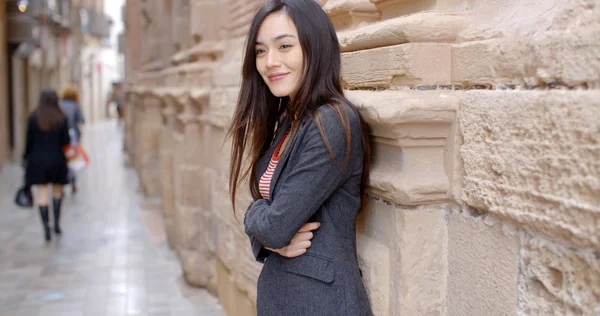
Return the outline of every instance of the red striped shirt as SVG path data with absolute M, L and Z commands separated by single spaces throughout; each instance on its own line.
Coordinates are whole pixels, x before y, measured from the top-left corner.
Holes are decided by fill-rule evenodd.
M 259 191 L 263 199 L 270 200 L 270 186 L 273 175 L 279 161 L 281 148 L 289 132 L 288 130 L 282 138 L 276 149 L 273 154 L 266 170 L 261 177 L 259 181 Z

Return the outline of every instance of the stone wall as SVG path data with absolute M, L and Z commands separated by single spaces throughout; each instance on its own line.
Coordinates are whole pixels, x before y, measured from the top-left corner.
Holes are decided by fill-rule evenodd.
M 373 152 L 369 208 L 359 215 L 357 231 L 359 260 L 376 315 L 600 315 L 600 59 L 600 3 L 592 0 L 505 0 L 320 0 L 335 25 L 342 49 L 343 77 L 348 96 L 360 109 L 371 128 Z M 250 200 L 248 193 L 239 195 L 237 218 L 230 207 L 227 184 L 229 143 L 223 141 L 239 91 L 243 43 L 252 17 L 262 0 L 175 0 L 167 1 L 142 1 L 141 13 L 148 17 L 142 33 L 148 39 L 141 48 L 143 67 L 129 83 L 126 146 L 148 196 L 161 197 L 170 245 L 179 255 L 187 282 L 207 288 L 218 296 L 229 315 L 254 315 L 255 285 L 261 266 L 253 261 L 242 223 L 244 208 Z
M 0 170 L 6 161 L 7 162 L 10 157 L 11 150 L 10 139 L 10 125 L 9 121 L 10 115 L 8 92 L 8 76 L 9 66 L 7 52 L 8 52 L 7 41 L 6 6 L 4 2 L 0 6 L 0 46 L 1 44 L 0 53 Z

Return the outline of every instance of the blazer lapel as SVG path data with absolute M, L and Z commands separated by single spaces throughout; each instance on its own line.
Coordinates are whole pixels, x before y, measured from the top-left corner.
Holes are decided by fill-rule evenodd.
M 266 170 L 269 164 L 273 154 L 277 146 L 281 140 L 283 136 L 285 131 L 284 127 L 286 119 L 286 117 L 282 117 L 278 125 L 279 127 L 276 132 L 274 136 L 274 140 L 269 148 L 257 162 L 257 165 L 255 177 L 256 181 L 260 181 L 260 179 Z
M 272 200 L 274 196 L 274 189 L 277 182 L 286 163 L 295 144 L 297 137 L 290 141 L 286 151 L 283 156 L 281 156 L 279 161 L 274 172 L 270 185 L 269 193 Z M 281 127 L 281 132 L 284 133 L 291 127 L 291 123 L 287 116 Z M 306 123 L 305 119 L 301 124 L 304 127 Z

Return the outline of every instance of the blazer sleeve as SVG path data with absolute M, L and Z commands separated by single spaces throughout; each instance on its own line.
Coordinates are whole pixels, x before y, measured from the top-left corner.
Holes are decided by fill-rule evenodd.
M 253 255 L 257 262 L 264 263 L 266 258 L 272 253 L 271 251 L 265 248 L 264 247 L 260 241 L 255 237 L 251 235 L 249 235 L 250 242 L 251 244 L 251 248 Z M 256 201 L 252 201 L 249 206 L 246 212 L 247 213 L 249 209 L 250 210 L 255 202 Z
M 301 155 L 290 171 L 279 179 L 277 193 L 272 201 L 261 199 L 254 202 L 246 212 L 244 220 L 245 231 L 247 235 L 257 240 L 262 246 L 274 249 L 279 249 L 288 245 L 293 237 L 299 230 L 331 195 L 338 188 L 342 185 L 346 172 L 342 172 L 341 165 L 344 159 L 346 151 L 346 135 L 338 117 L 332 110 L 320 111 L 323 128 L 334 155 L 336 163 L 335 164 L 313 120 L 310 124 L 298 151 Z

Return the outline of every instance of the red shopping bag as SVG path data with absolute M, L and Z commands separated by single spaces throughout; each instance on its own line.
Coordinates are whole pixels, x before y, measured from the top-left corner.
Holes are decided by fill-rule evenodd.
M 87 154 L 83 148 L 79 145 L 68 145 L 63 148 L 67 161 L 68 166 L 73 172 L 77 172 L 85 168 L 89 163 L 89 158 Z

